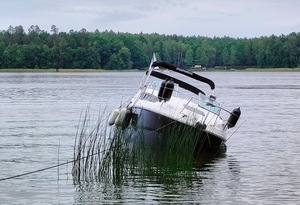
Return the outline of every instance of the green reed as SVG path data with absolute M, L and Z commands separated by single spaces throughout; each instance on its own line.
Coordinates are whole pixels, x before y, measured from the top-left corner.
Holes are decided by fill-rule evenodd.
M 198 156 L 204 156 L 204 152 L 195 153 L 201 143 L 202 138 L 196 137 L 201 135 L 203 130 L 200 128 L 196 130 L 189 127 L 180 125 L 168 127 L 164 127 L 164 133 L 154 138 L 154 143 L 150 146 L 145 143 L 145 137 L 141 128 L 141 134 L 137 136 L 133 129 L 126 129 L 116 128 L 115 126 L 109 127 L 107 123 L 107 119 L 99 117 L 94 124 L 90 117 L 88 109 L 81 118 L 76 135 L 74 150 L 74 162 L 72 171 L 74 182 L 89 181 L 108 180 L 116 183 L 120 182 L 127 177 L 131 177 L 144 175 L 151 176 L 169 176 L 187 174 L 191 174 Z

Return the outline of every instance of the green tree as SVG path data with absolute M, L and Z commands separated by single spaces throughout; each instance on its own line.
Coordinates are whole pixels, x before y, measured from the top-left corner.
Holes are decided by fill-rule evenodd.
M 229 63 L 231 66 L 232 67 L 236 65 L 237 63 L 237 53 L 236 48 L 234 45 L 230 47 L 230 54 Z
M 222 52 L 222 57 L 223 63 L 225 66 L 226 68 L 228 64 L 229 64 L 230 58 L 229 52 L 227 48 L 228 47 L 225 47 Z
M 105 66 L 105 69 L 110 70 L 120 70 L 122 66 L 123 67 L 124 66 L 123 62 L 120 61 L 117 55 L 118 54 L 112 54 L 110 58 L 109 59 L 109 60 Z
M 23 68 L 24 66 L 23 61 L 24 63 L 24 57 L 23 50 L 21 46 L 17 44 L 13 44 L 6 47 L 3 53 L 3 64 L 5 68 Z
M 245 65 L 250 66 L 255 65 L 253 58 L 252 40 L 245 40 L 244 52 L 245 54 Z
M 74 59 L 73 62 L 73 67 L 75 68 L 84 69 L 82 68 L 87 68 L 87 63 L 86 59 L 88 58 L 87 51 L 85 48 L 80 47 L 76 49 L 74 49 L 73 58 Z
M 215 66 L 216 54 L 216 50 L 206 38 L 201 41 L 201 45 L 196 49 L 195 58 L 196 63 L 199 64 L 203 65 L 207 67 L 211 67 Z
M 133 62 L 131 60 L 131 54 L 129 49 L 124 46 L 124 47 L 121 48 L 117 56 L 118 59 L 122 65 L 120 68 L 121 69 L 132 69 Z
M 38 68 L 39 66 L 38 64 L 40 51 L 39 50 L 38 46 L 32 45 L 23 45 L 20 50 L 22 51 L 23 62 L 19 64 L 23 64 L 22 66 L 25 68 Z
M 296 67 L 300 65 L 300 33 L 297 33 L 293 32 L 287 36 L 287 40 L 284 45 L 285 48 L 288 54 L 289 60 L 289 67 L 293 67 L 292 68 Z
M 6 30 L 0 31 L 0 66 L 7 68 L 85 68 L 124 69 L 137 68 L 139 69 L 147 67 L 153 51 L 155 51 L 158 59 L 182 67 L 196 63 L 209 67 L 213 67 L 217 65 L 248 66 L 256 66 L 264 68 L 271 67 L 295 67 L 300 65 L 300 37 L 299 33 L 292 33 L 286 36 L 282 35 L 278 36 L 273 35 L 249 39 L 238 39 L 227 37 L 216 37 L 212 38 L 197 36 L 187 37 L 176 35 L 161 35 L 156 33 L 150 34 L 134 34 L 109 31 L 103 31 L 87 32 L 84 28 L 79 31 L 60 32 L 56 26 L 52 24 L 50 33 L 42 30 L 36 25 L 31 25 L 27 35 L 22 26 L 11 26 Z
M 3 41 L 2 43 L 0 40 L 0 68 L 3 68 L 4 64 L 3 54 L 5 49 L 5 45 Z
M 200 47 L 198 47 L 196 51 L 195 58 L 196 63 L 206 67 L 207 65 L 208 67 L 209 60 L 207 55 L 204 50 Z
M 186 52 L 185 54 L 184 63 L 188 66 L 190 67 L 191 66 L 194 64 L 194 53 L 192 49 L 193 48 L 189 48 Z

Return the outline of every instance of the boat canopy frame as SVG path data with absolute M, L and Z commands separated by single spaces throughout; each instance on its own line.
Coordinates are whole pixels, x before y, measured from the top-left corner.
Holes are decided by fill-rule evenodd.
M 163 80 L 168 79 L 172 79 L 173 82 L 179 85 L 179 87 L 181 87 L 197 95 L 199 95 L 199 93 L 203 94 L 204 95 L 206 94 L 201 90 L 194 86 L 184 82 L 178 79 L 173 77 L 154 70 L 152 70 L 152 72 L 150 74 L 151 76 L 156 77 Z M 147 73 L 148 75 L 148 70 Z
M 197 80 L 205 83 L 209 85 L 212 91 L 213 90 L 215 89 L 215 83 L 211 80 L 202 76 L 198 75 L 197 74 L 190 71 L 179 68 L 173 65 L 169 64 L 165 62 L 162 62 L 156 61 L 152 63 L 152 67 L 162 67 L 179 73 Z M 202 90 L 201 93 L 203 93 Z

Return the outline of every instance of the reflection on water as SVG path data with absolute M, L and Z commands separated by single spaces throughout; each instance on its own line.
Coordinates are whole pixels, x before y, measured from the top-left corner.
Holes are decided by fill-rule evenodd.
M 242 112 L 241 122 L 245 121 L 238 131 L 230 130 L 229 135 L 234 134 L 227 142 L 227 152 L 206 161 L 188 172 L 181 172 L 168 176 L 159 172 L 155 175 L 129 175 L 117 183 L 110 181 L 96 181 L 74 185 L 71 174 L 72 164 L 22 177 L 0 182 L 0 196 L 2 204 L 90 204 L 139 203 L 143 204 L 170 203 L 225 204 L 297 204 L 300 197 L 300 147 L 299 143 L 300 123 L 300 105 L 299 101 L 300 91 L 300 73 L 262 73 L 224 72 L 203 72 L 201 74 L 214 80 L 217 88 L 216 93 L 219 102 L 230 111 L 240 105 Z M 66 73 L 0 74 L 0 178 L 7 177 L 36 170 L 73 159 L 74 144 L 80 113 L 90 106 L 91 120 L 96 119 L 103 109 L 109 109 L 117 106 L 134 94 L 143 74 L 138 72 L 130 73 L 82 73 L 72 74 Z
M 225 152 L 222 152 L 209 161 L 206 160 L 207 163 L 188 172 L 179 172 L 168 175 L 165 173 L 157 172 L 152 175 L 136 175 L 123 179 L 121 183 L 103 182 L 95 182 L 85 183 L 76 186 L 76 190 L 77 194 L 75 198 L 76 203 L 81 204 L 85 204 L 92 203 L 96 204 L 100 202 L 105 203 L 188 203 L 203 202 L 218 203 L 222 203 L 222 198 L 213 199 L 212 197 L 218 192 L 222 192 L 224 196 L 228 197 L 228 195 L 234 196 L 234 194 L 238 192 L 240 184 L 240 170 L 238 162 L 234 158 L 227 156 Z M 229 188 L 225 190 L 219 190 L 218 187 L 220 188 L 224 186 Z M 218 170 L 227 175 L 219 175 L 218 172 Z

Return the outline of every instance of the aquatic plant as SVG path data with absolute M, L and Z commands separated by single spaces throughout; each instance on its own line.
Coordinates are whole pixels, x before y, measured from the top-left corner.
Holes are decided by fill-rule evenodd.
M 80 121 L 76 135 L 74 150 L 74 161 L 72 173 L 75 184 L 84 181 L 92 181 L 107 180 L 117 184 L 127 177 L 142 176 L 140 175 L 171 177 L 175 175 L 191 175 L 197 161 L 198 166 L 205 158 L 205 151 L 198 146 L 202 144 L 201 140 L 206 140 L 200 137 L 203 128 L 196 129 L 178 124 L 174 124 L 163 127 L 164 131 L 157 136 L 151 145 L 145 143 L 145 136 L 142 128 L 139 136 L 131 128 L 125 129 L 116 126 L 109 127 L 107 124 L 107 118 L 102 116 L 106 116 L 106 110 L 98 118 L 95 123 L 91 120 L 89 110 L 87 109 Z M 200 150 L 200 152 L 195 152 L 195 150 Z

